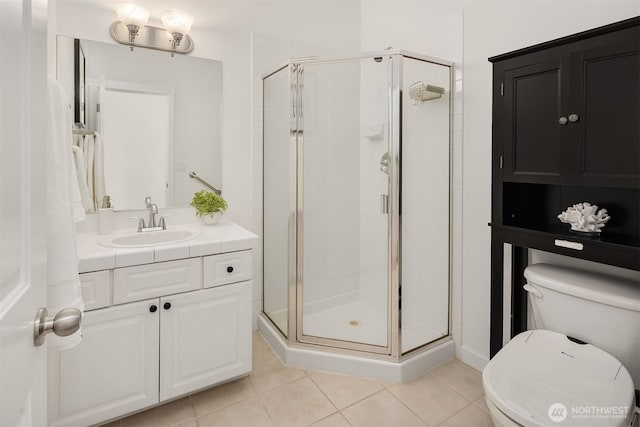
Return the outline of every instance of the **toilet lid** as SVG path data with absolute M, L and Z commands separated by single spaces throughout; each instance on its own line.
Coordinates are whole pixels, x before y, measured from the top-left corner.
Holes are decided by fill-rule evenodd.
M 518 423 L 527 426 L 626 426 L 632 417 L 635 395 L 633 382 L 627 370 L 616 358 L 592 345 L 574 343 L 561 334 L 544 330 L 525 331 L 515 337 L 488 363 L 483 372 L 483 384 L 488 398 L 503 412 Z

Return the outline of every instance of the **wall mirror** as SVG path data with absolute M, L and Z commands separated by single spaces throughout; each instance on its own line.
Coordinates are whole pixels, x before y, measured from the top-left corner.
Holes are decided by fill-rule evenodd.
M 101 205 L 101 184 L 105 194 L 109 195 L 116 210 L 145 209 L 144 200 L 147 195 L 161 208 L 187 206 L 195 192 L 207 187 L 189 176 L 192 172 L 215 187 L 221 188 L 221 147 L 222 63 L 218 61 L 183 55 L 172 57 L 166 52 L 137 48 L 132 51 L 126 46 L 57 36 L 57 78 L 68 98 L 74 119 L 84 115 L 84 122 L 76 120 L 74 143 L 82 154 L 91 207 L 83 202 L 89 213 Z M 76 58 L 79 51 L 83 53 L 85 82 L 78 84 L 78 62 Z M 85 111 L 75 111 L 80 107 L 77 99 L 85 99 Z M 95 144 L 101 145 L 101 150 L 95 150 Z M 102 166 L 104 174 L 99 173 Z

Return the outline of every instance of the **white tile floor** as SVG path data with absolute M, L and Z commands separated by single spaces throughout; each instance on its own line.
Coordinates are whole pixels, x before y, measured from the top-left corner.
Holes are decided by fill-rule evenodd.
M 384 427 L 436 426 L 449 427 L 493 427 L 484 399 L 480 372 L 456 360 L 439 367 L 408 383 L 394 384 L 354 377 L 336 375 L 287 367 L 282 364 L 258 333 L 254 333 L 253 354 L 253 371 L 248 377 L 216 387 L 111 423 L 108 427 L 157 426 L 203 427 L 208 426 L 241 427 L 286 426 L 339 427 L 343 426 Z

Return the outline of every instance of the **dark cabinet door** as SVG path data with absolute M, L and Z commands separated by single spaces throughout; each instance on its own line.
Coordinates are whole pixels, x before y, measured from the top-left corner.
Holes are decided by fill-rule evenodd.
M 571 96 L 567 114 L 574 114 L 579 120 L 568 125 L 572 135 L 575 172 L 574 182 L 583 185 L 594 185 L 612 187 L 640 187 L 640 68 L 639 39 L 635 30 L 636 37 L 626 37 L 624 41 L 617 44 L 585 50 L 571 55 Z
M 562 107 L 566 102 L 565 84 L 568 61 L 560 58 L 504 71 L 503 115 L 503 131 L 504 153 L 503 179 L 507 181 L 541 183 L 560 183 L 565 172 L 566 156 L 566 125 L 560 124 L 559 120 L 562 116 Z

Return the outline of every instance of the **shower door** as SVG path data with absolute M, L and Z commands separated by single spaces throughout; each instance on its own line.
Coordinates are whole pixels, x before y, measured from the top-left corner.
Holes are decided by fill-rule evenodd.
M 389 225 L 390 178 L 394 168 L 390 154 L 390 108 L 392 61 L 390 57 L 368 58 L 323 62 L 308 61 L 297 65 L 297 94 L 294 98 L 295 124 L 297 131 L 297 165 L 298 169 L 297 196 L 298 221 L 297 228 L 297 337 L 299 341 L 388 354 L 390 350 Z

